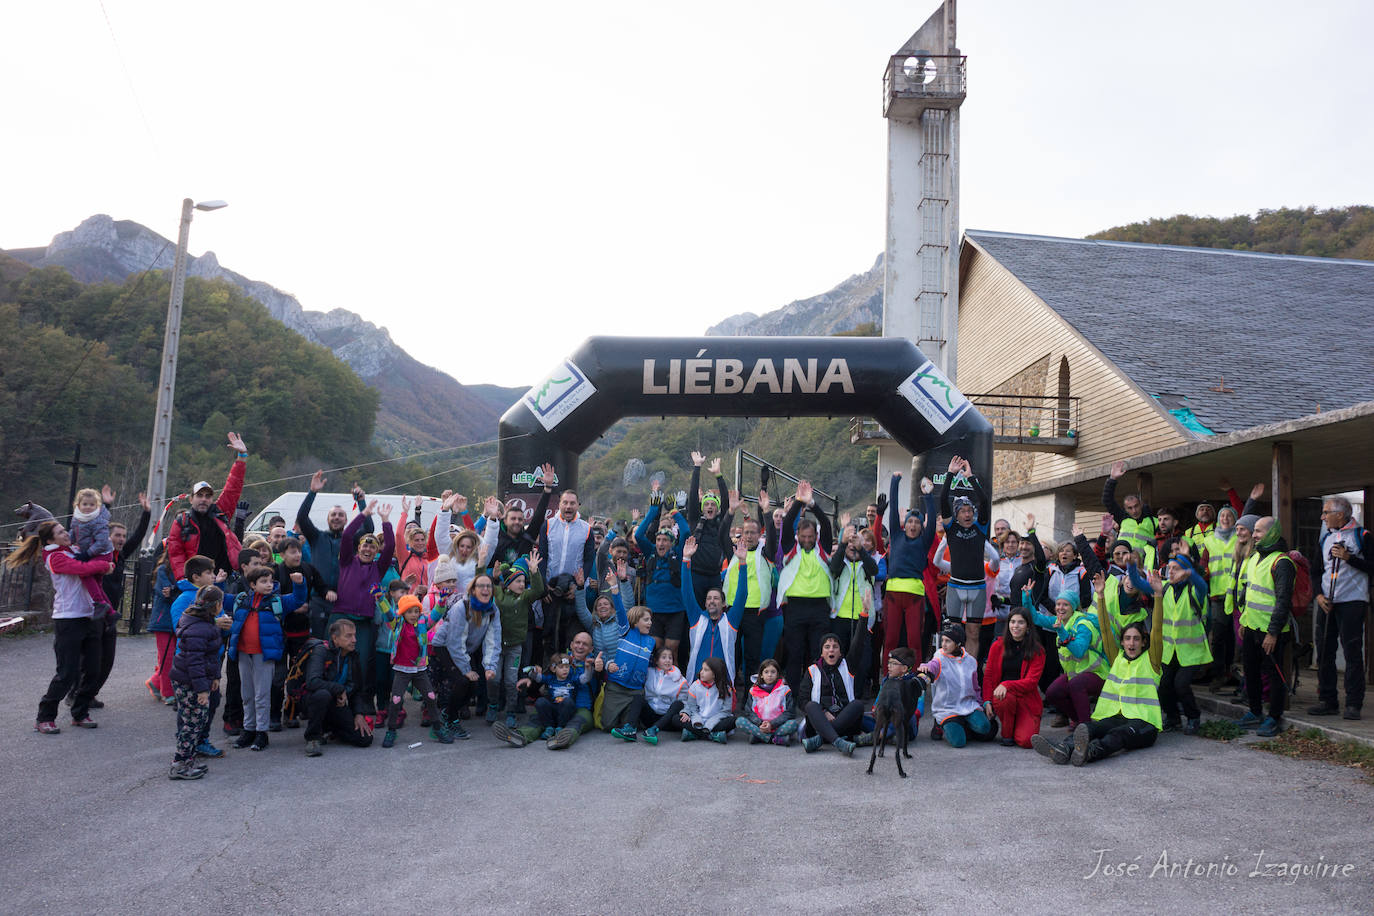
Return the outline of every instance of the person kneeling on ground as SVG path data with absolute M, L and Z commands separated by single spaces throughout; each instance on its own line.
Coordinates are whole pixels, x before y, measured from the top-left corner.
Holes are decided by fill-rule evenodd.
M 1032 746 L 1040 754 L 1059 764 L 1070 763 L 1081 766 L 1121 751 L 1147 748 L 1154 744 L 1163 725 L 1158 688 L 1164 668 L 1162 661 L 1164 641 L 1158 638 L 1152 641 L 1142 622 L 1128 623 L 1122 633 L 1122 644 L 1119 652 L 1103 605 L 1099 601 L 1098 611 L 1105 652 L 1110 662 L 1107 678 L 1090 721 L 1079 724 L 1069 738 L 1054 743 L 1040 734 L 1031 736 Z M 1165 602 L 1162 586 L 1153 570 L 1151 575 L 1155 580 L 1155 603 L 1150 633 L 1161 634 Z
M 926 675 L 932 686 L 931 708 L 936 725 L 932 730 L 932 738 L 937 739 L 942 736 L 954 748 L 964 747 L 969 739 L 989 741 L 997 735 L 997 723 L 990 716 L 992 704 L 981 701 L 976 658 L 964 650 L 965 627 L 957 621 L 948 621 L 941 633 L 941 648 L 929 661 L 918 668 L 918 673 Z
M 305 705 L 308 719 L 305 735 L 307 756 L 321 756 L 320 744 L 326 733 L 339 740 L 357 747 L 369 747 L 373 741 L 373 729 L 364 716 L 360 665 L 356 650 L 357 640 L 356 628 L 350 620 L 338 619 L 329 625 L 329 641 L 315 645 L 308 660 L 305 684 Z
M 860 733 L 864 709 L 862 701 L 856 695 L 854 678 L 846 659 L 841 657 L 841 642 L 836 634 L 822 636 L 820 659 L 807 668 L 801 684 L 801 695 L 808 698 L 803 707 L 805 721 L 799 729 L 805 751 L 809 753 L 819 750 L 823 743 L 829 743 L 848 756 L 852 756 L 855 747 L 871 743 L 872 735 Z M 855 640 L 850 649 L 862 644 L 862 640 Z M 810 729 L 816 734 L 806 735 Z

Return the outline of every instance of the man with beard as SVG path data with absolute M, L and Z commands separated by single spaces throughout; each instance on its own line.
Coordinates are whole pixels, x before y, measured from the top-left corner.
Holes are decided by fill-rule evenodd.
M 348 517 L 347 512 L 341 504 L 330 507 L 326 522 L 326 530 L 320 531 L 309 517 L 317 493 L 323 490 L 327 482 L 322 469 L 311 477 L 310 491 L 299 507 L 296 518 L 297 528 L 310 548 L 310 561 L 318 573 L 325 590 L 322 595 L 312 592 L 309 611 L 311 636 L 321 639 L 326 638 L 328 618 L 337 599 L 340 545 Z M 365 495 L 360 487 L 355 487 L 352 492 L 359 513 L 365 509 Z M 372 518 L 366 517 L 362 525 L 362 533 L 371 533 L 374 529 Z

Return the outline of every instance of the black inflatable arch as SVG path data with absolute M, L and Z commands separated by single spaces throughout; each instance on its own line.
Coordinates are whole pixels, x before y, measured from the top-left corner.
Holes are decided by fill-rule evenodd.
M 558 473 L 555 490 L 576 488 L 579 454 L 615 423 L 625 416 L 779 417 L 808 416 L 872 416 L 902 446 L 917 456 L 925 453 L 932 471 L 942 471 L 950 453 L 968 457 L 986 490 L 991 493 L 993 440 L 991 425 L 915 345 L 902 338 L 794 337 L 730 337 L 662 338 L 591 337 L 503 415 L 499 424 L 499 488 L 507 501 L 541 491 L 540 466 L 549 461 Z

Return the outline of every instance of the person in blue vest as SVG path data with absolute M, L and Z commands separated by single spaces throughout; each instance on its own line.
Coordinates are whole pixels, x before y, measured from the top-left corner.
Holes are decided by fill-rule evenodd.
M 692 559 L 697 554 L 699 545 L 694 537 L 688 537 L 682 548 L 682 599 L 689 623 L 689 640 L 691 652 L 688 671 L 699 671 L 702 662 L 710 658 L 721 658 L 726 666 L 730 685 L 735 682 L 735 650 L 739 628 L 748 592 L 747 577 L 737 577 L 736 594 L 727 613 L 725 609 L 725 594 L 719 584 L 707 590 L 705 610 L 696 601 L 692 576 Z M 742 540 L 735 548 L 735 558 L 743 560 L 746 549 Z
M 666 646 L 676 653 L 687 635 L 686 614 L 681 595 L 681 553 L 679 547 L 689 530 L 686 520 L 675 510 L 660 524 L 663 496 L 659 480 L 652 483 L 649 510 L 634 531 L 634 538 L 644 557 L 644 601 L 653 613 L 652 633 L 656 647 Z M 649 539 L 649 532 L 654 532 L 653 541 Z

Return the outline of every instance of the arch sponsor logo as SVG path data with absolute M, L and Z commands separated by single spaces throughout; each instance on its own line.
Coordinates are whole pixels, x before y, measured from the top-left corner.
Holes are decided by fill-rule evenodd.
M 531 388 L 523 397 L 523 401 L 547 431 L 551 431 L 566 417 L 595 393 L 596 389 L 590 380 L 571 359 L 566 359 L 551 372 L 541 384 Z
M 898 390 L 932 426 L 938 434 L 946 432 L 971 406 L 968 400 L 932 362 L 927 361 L 898 386 Z

